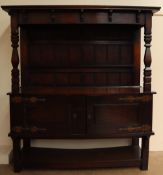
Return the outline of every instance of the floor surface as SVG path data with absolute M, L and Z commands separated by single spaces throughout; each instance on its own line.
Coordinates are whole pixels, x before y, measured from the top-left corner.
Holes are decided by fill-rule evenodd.
M 80 170 L 23 170 L 19 173 L 14 173 L 11 166 L 9 165 L 0 165 L 0 175 L 13 175 L 17 174 L 22 175 L 163 175 L 163 152 L 150 152 L 149 166 L 149 170 L 147 171 L 142 171 L 138 168 L 126 168 L 104 169 L 98 169 Z

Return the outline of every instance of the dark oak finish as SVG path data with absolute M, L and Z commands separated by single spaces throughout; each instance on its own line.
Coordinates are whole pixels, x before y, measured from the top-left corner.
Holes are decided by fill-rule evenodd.
M 13 141 L 13 150 L 11 154 L 15 172 L 19 172 L 23 167 L 36 168 L 83 168 L 106 167 L 123 167 L 136 166 L 143 170 L 148 170 L 149 142 L 149 138 L 153 134 L 152 127 L 152 111 L 153 95 L 156 92 L 151 92 L 151 56 L 150 49 L 151 37 L 152 15 L 160 9 L 159 7 L 101 6 L 2 6 L 3 9 L 8 12 L 11 17 L 11 39 L 13 51 L 12 56 L 12 92 L 7 94 L 10 96 L 10 131 L 9 135 Z M 90 149 L 64 149 L 36 148 L 31 146 L 31 139 L 80 139 L 129 138 L 133 139 L 131 145 L 125 147 Z M 141 45 L 140 40 L 142 26 L 145 30 L 144 38 L 145 44 L 144 67 L 144 77 L 143 88 L 140 84 L 140 75 L 142 71 L 140 69 L 140 49 Z M 19 56 L 20 58 L 21 75 L 19 75 Z M 18 54 L 18 45 L 20 42 L 20 57 Z M 142 139 L 142 145 L 139 149 L 139 139 Z
M 22 157 L 21 153 L 22 155 L 21 151 L 21 147 L 20 138 L 12 138 L 13 140 L 13 156 L 14 154 L 13 159 L 14 165 L 13 163 L 14 167 L 14 171 L 16 172 L 19 172 L 21 170 L 22 164 Z
M 28 168 L 42 168 L 43 166 L 47 168 L 66 169 L 71 169 L 75 167 L 79 169 L 80 168 L 91 168 L 95 167 L 99 168 L 103 167 L 107 168 L 108 167 L 125 167 L 127 163 L 129 168 L 134 166 L 139 167 L 140 163 L 140 149 L 137 145 L 137 147 L 127 146 L 129 147 L 114 148 L 90 149 L 82 150 L 78 149 L 74 150 L 68 149 L 57 149 L 37 148 L 32 148 L 31 150 L 27 152 L 23 152 L 24 156 L 26 157 L 24 165 Z M 35 160 L 32 158 L 35 157 Z
M 11 21 L 11 37 L 12 47 L 13 49 L 12 56 L 11 60 L 13 68 L 12 71 L 12 92 L 15 93 L 19 93 L 19 71 L 18 67 L 19 63 L 18 46 L 19 46 L 18 44 L 19 40 L 18 23 L 18 14 L 13 12 L 12 14 Z

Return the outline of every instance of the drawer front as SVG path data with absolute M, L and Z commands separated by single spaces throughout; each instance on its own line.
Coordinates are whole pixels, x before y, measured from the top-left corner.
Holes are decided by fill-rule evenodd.
M 91 136 L 98 136 L 105 137 L 118 134 L 131 134 L 138 133 L 151 132 L 152 114 L 151 108 L 152 102 L 152 97 L 150 96 L 124 96 L 119 96 L 97 97 L 92 97 L 88 98 L 87 110 L 88 112 L 87 116 L 88 120 L 88 135 Z

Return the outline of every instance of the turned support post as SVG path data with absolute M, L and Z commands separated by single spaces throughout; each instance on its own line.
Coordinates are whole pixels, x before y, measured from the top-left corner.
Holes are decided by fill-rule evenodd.
M 135 137 L 133 137 L 132 140 L 132 146 L 139 146 L 139 138 Z
M 25 150 L 29 150 L 31 145 L 31 143 L 30 139 L 26 138 L 24 138 L 23 141 L 23 149 Z
M 19 68 L 18 70 L 19 60 L 18 50 L 19 44 L 18 46 L 19 39 L 18 22 L 18 18 L 17 14 L 13 12 L 11 16 L 11 40 L 12 44 L 11 45 L 13 49 L 12 52 L 12 56 L 11 60 L 12 66 L 13 67 L 11 72 L 12 78 L 12 93 L 19 93 Z
M 145 137 L 142 137 L 142 141 L 141 156 L 141 165 L 140 166 L 141 170 L 148 170 L 148 166 L 149 156 L 149 138 L 151 137 L 147 136 L 143 136 Z
M 145 65 L 144 72 L 144 85 L 143 83 L 144 92 L 150 92 L 151 90 L 151 66 L 150 68 L 152 60 L 151 55 L 151 49 L 150 51 L 152 36 L 151 32 L 152 24 L 152 17 L 151 19 L 152 13 L 147 13 L 145 17 L 144 35 L 145 47 L 144 64 Z
M 12 138 L 13 142 L 13 159 L 14 171 L 16 172 L 20 172 L 22 165 L 22 161 L 21 148 L 21 144 L 20 140 L 21 142 L 20 138 Z

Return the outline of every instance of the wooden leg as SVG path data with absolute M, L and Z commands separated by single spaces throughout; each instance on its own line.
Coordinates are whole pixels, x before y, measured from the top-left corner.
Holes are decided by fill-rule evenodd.
M 143 170 L 148 170 L 148 166 L 149 152 L 149 136 L 145 136 L 143 137 L 142 138 L 142 142 L 141 157 L 141 164 L 140 169 Z
M 11 152 L 9 154 L 9 164 L 12 165 L 13 165 L 13 150 L 11 150 Z
M 31 145 L 30 139 L 26 138 L 24 139 L 23 140 L 23 146 L 24 150 L 29 150 Z
M 132 140 L 132 146 L 139 146 L 139 138 L 135 137 L 133 137 Z
M 21 149 L 20 138 L 14 138 L 12 139 L 13 141 L 13 159 L 14 171 L 16 172 L 20 172 L 21 168 Z

